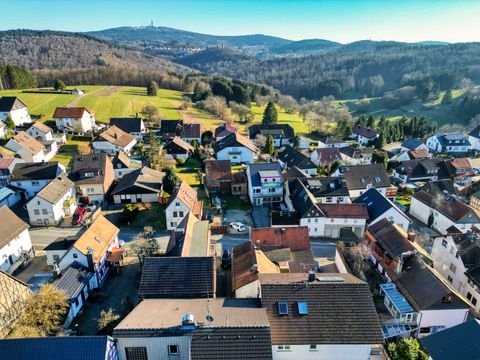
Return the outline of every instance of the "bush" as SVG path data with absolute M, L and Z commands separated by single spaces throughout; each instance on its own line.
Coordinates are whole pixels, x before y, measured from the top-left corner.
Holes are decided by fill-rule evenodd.
M 180 166 L 185 164 L 186 160 L 183 158 L 177 158 L 176 161 L 177 165 L 181 165 Z
M 124 208 L 121 214 L 120 213 L 119 222 L 122 224 L 129 224 L 134 221 L 137 215 L 139 210 L 137 205 L 135 204 L 126 204 Z

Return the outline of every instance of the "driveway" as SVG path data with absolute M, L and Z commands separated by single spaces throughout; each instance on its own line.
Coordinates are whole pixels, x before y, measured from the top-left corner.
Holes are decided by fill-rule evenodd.
M 270 209 L 266 207 L 263 207 L 257 206 L 252 208 L 251 215 L 252 221 L 255 228 L 269 227 L 271 226 L 270 221 Z

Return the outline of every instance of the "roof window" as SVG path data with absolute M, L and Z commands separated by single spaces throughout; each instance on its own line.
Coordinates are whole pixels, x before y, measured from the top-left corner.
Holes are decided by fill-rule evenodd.
M 278 310 L 280 315 L 288 315 L 288 303 L 284 301 L 279 301 L 278 304 Z

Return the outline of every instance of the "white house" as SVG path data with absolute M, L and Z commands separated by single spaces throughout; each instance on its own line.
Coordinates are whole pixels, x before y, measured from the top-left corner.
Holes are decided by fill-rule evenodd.
M 480 227 L 480 218 L 472 208 L 451 195 L 446 195 L 438 197 L 432 195 L 422 190 L 420 190 L 412 196 L 409 213 L 423 223 L 430 226 L 443 235 L 451 231 L 452 227 L 461 232 L 465 233 L 473 227 Z
M 348 145 L 345 141 L 335 136 L 322 136 L 318 142 L 318 148 L 328 148 L 335 147 L 340 148 L 347 147 Z
M 256 142 L 259 147 L 261 145 L 258 141 L 258 137 L 266 138 L 270 136 L 273 138 L 274 146 L 275 148 L 279 148 L 283 146 L 293 144 L 294 136 L 295 136 L 293 128 L 288 124 L 271 124 L 267 125 L 263 124 L 255 124 L 248 127 L 249 138 L 252 142 Z
M 431 136 L 426 140 L 426 144 L 430 151 L 434 153 L 464 153 L 469 151 L 471 147 L 471 144 L 468 137 L 464 134 L 436 134 Z
M 51 128 L 44 124 L 40 122 L 35 122 L 26 131 L 27 134 L 36 139 L 47 140 L 52 140 L 53 138 L 53 131 Z
M 480 125 L 475 128 L 469 133 L 469 138 L 468 138 L 471 145 L 471 149 L 480 151 Z
M 279 150 L 278 156 L 278 160 L 281 165 L 283 169 L 287 169 L 295 167 L 300 170 L 306 174 L 313 176 L 317 174 L 317 166 L 311 161 L 309 157 L 305 155 L 301 152 L 294 149 L 291 145 L 287 145 Z
M 58 162 L 49 162 L 45 163 L 17 163 L 14 168 L 10 181 L 11 184 L 17 188 L 21 189 L 21 195 L 26 200 L 33 197 L 52 181 L 65 172 L 64 166 Z
M 443 278 L 451 284 L 451 286 L 466 298 L 477 314 L 480 314 L 480 233 L 470 231 L 465 234 L 452 234 L 434 238 L 432 250 L 433 265 L 436 271 L 441 274 Z
M 97 138 L 93 140 L 91 144 L 93 149 L 95 153 L 105 153 L 113 155 L 122 150 L 125 154 L 129 155 L 133 147 L 136 145 L 137 141 L 135 136 L 127 133 L 116 126 L 112 126 L 100 134 Z
M 147 167 L 143 167 L 132 171 L 122 177 L 113 189 L 111 194 L 113 197 L 115 204 L 134 203 L 140 202 L 145 203 L 158 203 L 163 191 L 163 178 L 165 174 Z
M 428 147 L 426 144 L 419 140 L 414 138 L 409 138 L 401 143 L 401 146 L 400 151 L 402 152 L 409 151 L 414 150 L 412 151 L 419 150 L 427 150 L 428 152 Z
M 385 218 L 389 220 L 389 221 L 402 227 L 405 232 L 407 232 L 411 222 L 410 218 L 391 201 L 384 196 L 376 188 L 372 188 L 356 199 L 354 202 L 358 204 L 362 203 L 366 205 L 368 213 L 368 224 L 372 225 Z
M 371 164 L 372 160 L 373 148 L 371 147 L 358 147 L 356 148 L 352 146 L 347 146 L 339 148 L 341 155 L 343 163 L 348 166 L 363 165 L 367 165 Z
M 390 199 L 394 200 L 397 189 L 392 186 L 388 175 L 383 165 L 376 163 L 378 164 L 365 165 L 349 166 L 346 170 L 343 175 L 346 182 L 349 193 L 352 200 L 356 199 L 372 187 L 376 188 L 380 193 Z
M 174 159 L 182 159 L 186 160 L 192 155 L 194 151 L 194 147 L 189 143 L 177 136 L 172 139 L 167 141 L 167 142 L 163 147 L 167 154 L 171 155 Z
M 249 164 L 254 163 L 254 156 L 258 150 L 254 144 L 247 138 L 235 132 L 223 138 L 216 142 L 214 148 L 216 155 L 217 160 L 230 160 L 232 164 L 244 163 Z
M 9 96 L 0 96 L 0 120 L 5 122 L 8 116 L 13 120 L 15 126 L 19 126 L 27 123 L 31 123 L 31 118 L 28 112 L 27 105 L 17 97 Z
M 276 162 L 270 163 L 263 163 L 249 164 L 246 171 L 248 186 L 248 193 L 251 204 L 255 206 L 260 206 L 268 204 L 273 204 L 282 202 L 283 198 L 283 185 L 284 181 L 282 175 L 282 169 L 280 163 Z
M 202 219 L 203 205 L 202 201 L 199 201 L 196 190 L 191 187 L 186 181 L 182 181 L 180 185 L 170 197 L 165 210 L 167 222 L 167 230 L 174 230 L 186 216 L 191 211 L 197 218 Z
M 381 351 L 383 342 L 382 332 L 368 284 L 350 274 L 336 273 L 324 273 L 318 274 L 310 273 L 259 274 L 261 286 L 261 304 L 266 310 L 271 329 L 272 356 L 274 360 L 292 360 L 296 359 L 315 360 L 321 359 L 330 360 L 369 360 L 373 351 Z
M 25 132 L 21 131 L 9 140 L 5 146 L 8 149 L 15 152 L 16 156 L 28 162 L 40 162 L 47 161 L 52 158 L 55 154 L 57 150 L 56 145 L 50 146 L 48 150 L 46 148 L 42 143 L 36 140 Z
M 35 255 L 28 229 L 28 225 L 19 218 L 7 207 L 3 205 L 0 209 L 0 270 L 9 272 L 13 272 L 12 267 L 16 269 L 22 262 Z
M 376 140 L 379 136 L 379 133 L 373 130 L 374 129 L 367 128 L 357 124 L 353 127 L 352 132 L 352 137 L 357 140 L 360 144 L 365 145 L 371 144 L 376 141 Z
M 59 261 L 58 266 L 61 271 L 63 271 L 76 262 L 85 268 L 94 273 L 93 288 L 101 287 L 105 279 L 110 267 L 110 261 L 109 256 L 113 253 L 117 253 L 119 247 L 118 236 L 120 230 L 102 215 L 99 215 L 94 221 Z
M 131 166 L 131 161 L 129 157 L 124 152 L 120 151 L 113 157 L 111 161 L 112 163 L 115 176 L 115 179 L 120 179 L 126 174 L 136 169 L 132 167 Z
M 70 132 L 82 134 L 91 131 L 95 125 L 95 118 L 94 113 L 87 109 L 83 107 L 57 107 L 53 115 L 53 119 L 54 119 L 58 130 L 66 132 Z
M 305 178 L 304 183 L 306 187 L 313 195 L 318 203 L 351 203 L 348 190 L 345 183 L 342 178 L 338 177 L 333 177 L 319 176 L 317 177 Z
M 147 131 L 143 118 L 135 117 L 133 118 L 110 118 L 110 126 L 115 126 L 119 128 L 125 132 L 135 136 L 138 140 L 142 140 Z
M 76 207 L 75 189 L 75 185 L 64 172 L 47 185 L 33 198 L 27 203 L 26 207 L 28 212 L 30 224 L 35 225 L 59 225 L 65 217 L 73 215 Z

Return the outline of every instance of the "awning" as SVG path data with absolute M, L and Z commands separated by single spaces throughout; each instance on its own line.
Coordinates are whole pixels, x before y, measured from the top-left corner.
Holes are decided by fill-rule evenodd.
M 380 285 L 380 287 L 384 293 L 400 314 L 416 312 L 413 308 L 399 291 L 394 283 L 385 283 Z
M 116 263 L 122 260 L 124 253 L 124 249 L 122 248 L 113 248 L 109 255 L 107 257 L 106 261 Z

